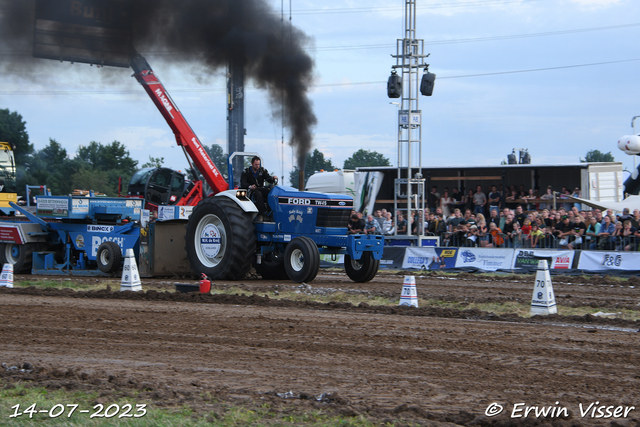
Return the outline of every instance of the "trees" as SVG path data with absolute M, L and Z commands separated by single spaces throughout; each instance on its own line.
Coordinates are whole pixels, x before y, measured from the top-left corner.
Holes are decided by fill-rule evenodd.
M 158 168 L 162 167 L 162 166 L 164 162 L 164 157 L 160 157 L 156 158 L 149 155 L 149 161 L 145 163 L 140 167 L 143 168 L 150 168 L 148 167 Z
M 35 150 L 29 139 L 25 122 L 19 113 L 0 108 L 0 141 L 5 141 L 14 146 L 17 174 L 17 187 L 19 195 L 24 195 L 25 185 L 46 185 L 54 195 L 70 194 L 76 188 L 105 193 L 110 196 L 117 195 L 118 178 L 122 177 L 126 183 L 136 170 L 138 162 L 132 159 L 126 147 L 118 140 L 106 145 L 93 141 L 77 150 L 75 158 L 71 159 L 62 144 L 51 138 L 48 145 L 40 150 Z M 150 160 L 162 163 L 162 159 L 154 159 L 150 157 Z
M 117 196 L 118 182 L 121 177 L 123 182 L 127 183 L 135 172 L 137 167 L 138 161 L 132 159 L 126 147 L 121 142 L 117 141 L 104 145 L 95 141 L 91 141 L 88 146 L 81 146 L 76 153 L 76 159 L 81 162 L 77 171 L 80 176 L 74 176 L 72 180 L 74 187 L 86 190 L 92 190 L 104 193 L 110 196 Z M 100 179 L 90 178 L 91 173 L 93 173 Z
M 55 195 L 66 194 L 72 192 L 72 177 L 77 171 L 79 167 L 79 162 L 68 158 L 67 151 L 54 139 L 50 139 L 48 144 L 45 148 L 35 151 L 29 158 L 27 163 L 22 163 L 17 162 L 18 170 L 17 178 L 18 186 L 18 194 L 22 195 L 24 192 L 25 185 L 46 185 Z
M 345 160 L 343 168 L 346 169 L 356 169 L 357 167 L 378 166 L 391 166 L 390 160 L 380 153 L 375 151 L 361 149 L 351 155 L 352 156 Z
M 312 154 L 308 154 L 305 162 L 304 177 L 305 184 L 311 175 L 317 171 L 324 170 L 334 170 L 335 168 L 332 164 L 330 159 L 325 159 L 324 154 L 317 149 L 315 149 Z M 290 174 L 289 180 L 293 188 L 299 188 L 299 171 L 298 166 L 294 166 L 294 170 Z
M 87 146 L 80 146 L 75 157 L 82 160 L 90 165 L 94 169 L 106 171 L 111 171 L 116 170 L 121 171 L 126 175 L 130 176 L 135 172 L 138 162 L 130 157 L 129 152 L 121 142 L 115 141 L 106 145 L 93 141 Z
M 70 159 L 66 150 L 55 139 L 50 139 L 46 148 L 34 151 L 26 165 L 18 163 L 18 193 L 22 195 L 26 184 L 31 185 L 46 185 L 54 195 L 64 195 L 72 193 L 73 189 L 92 190 L 112 196 L 117 196 L 118 182 L 121 177 L 124 183 L 128 182 L 135 171 L 138 162 L 132 159 L 122 143 L 116 141 L 106 145 L 93 141 L 88 146 L 79 148 L 74 159 Z
M 585 159 L 580 158 L 580 162 L 615 162 L 614 158 L 611 152 L 603 153 L 596 149 L 587 152 Z
M 211 146 L 207 146 L 203 144 L 205 150 L 213 162 L 221 173 L 226 176 L 228 173 L 227 158 L 227 154 L 225 154 L 223 149 L 220 145 L 216 144 L 212 144 Z

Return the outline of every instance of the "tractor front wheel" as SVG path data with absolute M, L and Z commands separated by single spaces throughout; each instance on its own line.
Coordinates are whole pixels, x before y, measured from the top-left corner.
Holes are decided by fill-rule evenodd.
M 317 246 L 314 241 L 307 237 L 297 237 L 290 242 L 286 247 L 284 261 L 285 269 L 289 278 L 296 282 L 311 282 L 316 276 L 319 269 L 319 252 Z
M 360 260 L 354 260 L 347 254 L 344 258 L 344 263 L 346 272 L 349 278 L 356 282 L 368 282 L 374 278 L 379 268 L 380 261 L 373 258 L 371 252 L 364 252 Z

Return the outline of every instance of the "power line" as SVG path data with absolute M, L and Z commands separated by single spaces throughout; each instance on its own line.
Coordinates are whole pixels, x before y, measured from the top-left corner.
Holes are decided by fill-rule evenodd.
M 523 73 L 546 71 L 595 66 L 640 61 L 640 58 L 570 65 L 529 69 L 504 71 L 460 75 L 446 76 L 438 76 L 438 80 L 464 78 Z M 18 90 L 16 91 L 7 90 L 0 91 L 0 95 L 6 95 L 10 96 L 15 95 L 56 95 L 116 95 L 143 94 L 138 90 L 105 91 L 89 90 L 32 91 Z M 379 81 L 340 83 L 314 84 L 310 87 L 362 86 L 367 85 L 385 84 L 386 80 Z M 193 88 L 186 88 L 184 89 L 172 89 L 172 93 L 204 93 L 225 92 L 226 88 L 211 88 L 207 89 Z M 245 90 L 259 90 L 260 88 L 247 86 Z
M 636 27 L 640 26 L 640 23 L 623 24 L 597 27 L 592 27 L 534 33 L 529 33 L 505 35 L 469 38 L 451 39 L 425 41 L 424 45 L 439 45 L 469 43 L 489 41 L 511 40 L 515 39 L 563 35 L 590 32 L 603 31 Z M 353 45 L 331 46 L 324 46 L 307 48 L 312 51 L 362 50 L 365 49 L 388 49 L 396 46 L 395 42 L 392 44 L 387 44 Z M 143 51 L 144 55 L 169 56 L 189 56 L 194 55 L 191 53 L 185 53 L 174 51 Z M 31 56 L 32 52 L 24 50 L 0 50 L 0 55 L 5 56 Z
M 589 32 L 610 30 L 635 27 L 640 26 L 640 23 L 632 23 L 628 24 L 624 24 L 608 26 L 554 31 L 535 33 L 516 34 L 508 35 L 469 38 L 442 40 L 425 40 L 424 45 L 438 45 L 492 41 L 525 38 L 562 35 Z M 396 43 L 392 44 L 353 45 L 337 46 L 328 46 L 312 48 L 308 50 L 323 51 L 346 50 L 369 49 L 377 49 L 395 47 Z
M 610 64 L 630 62 L 636 61 L 640 61 L 640 58 L 636 58 L 634 59 L 630 59 L 613 61 L 609 61 L 593 63 L 570 65 L 553 67 L 519 70 L 485 73 L 463 75 L 453 76 L 446 76 L 440 77 L 437 79 L 448 79 L 463 78 L 496 75 L 511 74 L 520 73 L 535 72 L 544 71 L 573 68 L 594 66 Z
M 603 65 L 636 61 L 640 61 L 640 57 L 639 58 L 631 59 L 591 63 L 570 65 L 553 67 L 506 71 L 483 73 L 448 76 L 438 76 L 437 80 L 462 78 L 479 77 L 497 75 L 522 73 L 555 70 Z M 372 81 L 370 82 L 364 82 L 342 83 L 313 85 L 315 87 L 347 86 L 383 84 L 387 81 Z
M 481 6 L 498 5 L 503 5 L 515 3 L 532 2 L 538 0 L 485 0 L 481 1 L 470 1 L 455 3 L 438 3 L 416 6 L 416 8 L 420 10 L 441 9 L 449 9 L 468 8 Z M 345 8 L 337 8 L 303 9 L 293 10 L 297 15 L 316 14 L 356 13 L 396 11 L 402 10 L 405 6 L 390 6 L 386 7 L 367 7 Z

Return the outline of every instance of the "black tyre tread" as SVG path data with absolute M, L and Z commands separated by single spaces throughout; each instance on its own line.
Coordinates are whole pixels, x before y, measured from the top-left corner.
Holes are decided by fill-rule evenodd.
M 97 263 L 100 270 L 105 273 L 113 273 L 119 270 L 123 260 L 122 252 L 118 244 L 114 242 L 110 241 L 105 241 L 99 246 L 96 258 Z M 101 252 L 107 248 L 111 254 L 110 260 L 108 264 L 104 265 L 100 263 Z
M 198 222 L 190 221 L 187 226 L 186 241 L 186 251 L 192 270 L 198 275 L 204 273 L 214 280 L 239 280 L 245 277 L 251 267 L 255 249 L 256 237 L 250 215 L 245 214 L 237 204 L 228 198 L 222 196 L 205 198 L 197 205 L 190 218 L 201 218 L 215 210 L 214 205 L 223 211 L 229 224 L 230 229 L 226 231 L 229 244 L 225 249 L 230 254 L 226 262 L 222 262 L 213 270 L 202 265 L 198 259 L 193 246 L 194 242 L 193 236 Z
M 304 237 L 297 237 L 290 242 L 286 247 L 285 252 L 285 268 L 289 277 L 292 281 L 300 283 L 302 282 L 306 282 L 313 273 L 315 266 L 313 254 L 313 249 L 308 240 Z M 299 247 L 303 253 L 304 259 L 303 269 L 298 272 L 292 270 L 290 264 L 291 256 L 296 247 Z
M 344 260 L 345 270 L 349 278 L 355 282 L 362 283 L 372 280 L 376 275 L 379 268 L 379 260 L 375 260 L 370 252 L 364 252 L 360 261 L 364 264 L 360 270 L 355 270 L 351 268 L 351 259 L 349 255 L 345 255 Z
M 309 282 L 313 281 L 316 277 L 319 271 L 320 262 L 319 257 L 319 251 L 317 246 L 315 242 L 311 238 L 304 236 L 300 237 L 306 240 L 311 250 L 312 255 L 312 259 L 314 263 L 314 265 L 311 270 L 309 276 L 305 280 L 305 282 Z
M 32 254 L 36 245 L 28 243 L 23 245 L 17 245 L 21 247 L 21 252 L 16 263 L 13 266 L 14 273 L 18 273 L 30 271 L 32 266 Z M 0 257 L 2 264 L 9 263 L 5 255 L 6 248 L 8 244 L 0 244 Z

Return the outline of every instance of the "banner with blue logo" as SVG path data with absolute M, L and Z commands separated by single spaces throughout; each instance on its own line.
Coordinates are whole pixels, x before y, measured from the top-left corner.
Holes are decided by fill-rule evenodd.
M 404 256 L 402 268 L 414 268 L 424 270 L 434 270 L 455 268 L 456 264 L 456 256 L 459 248 L 424 247 L 407 247 Z
M 459 248 L 455 266 L 457 268 L 475 268 L 487 271 L 495 271 L 501 269 L 511 269 L 513 264 L 514 254 L 514 249 L 486 248 Z

